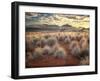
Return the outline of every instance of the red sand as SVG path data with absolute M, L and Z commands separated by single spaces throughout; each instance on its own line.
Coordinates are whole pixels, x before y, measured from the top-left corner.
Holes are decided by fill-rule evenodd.
M 28 60 L 28 62 L 26 62 L 26 67 L 29 68 L 27 67 L 31 68 L 32 66 L 32 68 L 37 67 L 48 67 L 52 66 L 50 67 L 59 66 L 73 66 L 71 65 L 75 66 L 73 65 L 79 65 L 79 60 L 78 59 L 74 57 L 69 55 L 67 59 L 56 58 L 51 56 L 45 56 L 45 57 L 33 60 Z
M 66 50 L 67 54 L 68 52 L 67 59 L 60 58 L 56 58 L 52 56 L 45 55 L 44 57 L 33 60 L 27 60 L 26 64 L 26 68 L 30 68 L 39 67 L 49 67 L 62 66 L 73 66 L 77 65 L 75 66 L 79 65 L 79 61 L 80 63 L 79 59 L 78 59 L 70 54 L 69 50 L 67 49 L 69 48 L 66 48 L 65 44 L 61 43 L 59 44 L 63 46 L 60 47 L 62 47 Z
M 63 66 L 75 66 L 80 65 L 80 60 L 77 58 L 71 55 L 70 50 L 66 47 L 68 47 L 66 43 L 65 45 L 63 42 L 64 41 L 58 43 L 62 46 L 60 47 L 63 47 L 65 49 L 68 54 L 67 58 L 65 59 L 60 58 L 56 58 L 52 56 L 45 55 L 44 57 L 33 60 L 26 59 L 26 65 L 25 63 L 26 67 L 26 68 L 30 68 L 41 67 L 50 67 Z M 35 50 L 31 49 L 30 52 L 33 52 Z M 34 35 L 34 34 L 33 33 L 33 35 Z

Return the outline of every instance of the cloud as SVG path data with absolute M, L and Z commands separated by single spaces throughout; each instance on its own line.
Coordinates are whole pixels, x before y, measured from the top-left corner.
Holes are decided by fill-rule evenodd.
M 62 26 L 66 24 L 68 24 L 72 26 L 77 28 L 80 27 L 89 28 L 89 20 L 90 22 L 89 17 L 88 15 L 80 15 L 68 14 L 64 14 L 50 13 L 38 13 L 30 12 L 26 12 L 25 17 L 26 15 L 25 19 L 26 17 L 26 25 L 41 25 L 45 24 L 50 25 L 55 25 Z

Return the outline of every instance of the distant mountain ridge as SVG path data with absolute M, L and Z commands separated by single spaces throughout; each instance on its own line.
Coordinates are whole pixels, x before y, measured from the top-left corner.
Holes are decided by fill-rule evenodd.
M 42 25 L 31 25 L 26 27 L 26 31 L 62 31 L 73 32 L 71 31 L 77 32 L 82 31 L 80 32 L 88 31 L 90 29 L 88 28 L 78 27 L 80 28 L 72 27 L 72 26 L 67 24 L 62 26 L 54 25 L 50 25 L 44 24 Z

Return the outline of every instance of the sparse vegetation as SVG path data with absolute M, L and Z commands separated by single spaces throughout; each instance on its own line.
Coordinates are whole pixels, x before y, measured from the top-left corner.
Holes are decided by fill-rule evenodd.
M 26 55 L 28 60 L 29 58 L 29 60 L 32 59 L 33 59 L 32 54 L 31 52 L 27 52 Z
M 37 47 L 37 49 L 36 47 L 33 53 L 32 52 L 33 59 L 37 59 L 43 56 L 43 49 L 41 47 Z
M 75 56 L 79 56 L 81 52 L 81 50 L 78 42 L 76 41 L 72 41 L 69 48 L 70 48 L 70 50 L 71 54 Z
M 65 38 L 64 41 L 67 45 L 68 44 L 72 41 L 71 40 L 69 36 Z
M 51 38 L 50 36 L 47 40 L 47 45 L 51 47 L 55 45 L 57 43 L 57 39 L 56 38 L 51 36 Z
M 65 60 L 67 63 L 68 58 L 67 60 L 68 56 L 70 61 L 71 60 L 74 60 L 72 59 L 69 58 L 72 58 L 79 60 L 79 63 L 77 63 L 81 65 L 85 65 L 89 64 L 89 36 L 87 32 L 60 32 L 52 33 L 54 32 L 44 32 L 46 33 L 40 32 L 33 32 L 26 34 L 26 55 L 27 59 L 26 57 L 27 61 L 29 59 L 34 61 L 36 59 L 43 58 L 45 61 L 45 57 L 46 59 L 49 58 L 47 59 L 51 58 L 55 58 L 56 61 L 57 58 Z
M 50 47 L 46 45 L 43 49 L 43 54 L 45 54 L 50 55 L 52 51 Z
M 46 38 L 42 37 L 41 40 L 41 47 L 44 47 L 47 43 L 47 42 Z
M 89 65 L 89 56 L 87 56 L 79 62 L 81 63 L 79 64 L 84 65 Z
M 80 46 L 82 51 L 87 50 L 85 49 L 89 46 L 88 43 L 88 38 L 83 37 L 80 41 Z
M 60 47 L 59 46 L 58 50 L 56 50 L 53 56 L 57 58 L 61 58 L 64 59 L 68 56 L 67 55 L 64 49 Z

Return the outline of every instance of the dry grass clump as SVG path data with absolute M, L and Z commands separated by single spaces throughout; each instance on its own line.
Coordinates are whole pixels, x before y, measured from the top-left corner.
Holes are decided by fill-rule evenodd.
M 43 56 L 43 48 L 39 47 L 38 47 L 36 48 L 35 49 L 33 53 L 32 52 L 33 59 L 37 59 Z
M 50 55 L 52 53 L 52 49 L 48 46 L 46 46 L 48 45 L 44 46 L 43 50 L 43 54 L 46 55 Z
M 80 42 L 80 46 L 82 51 L 87 50 L 85 49 L 89 46 L 88 43 L 88 39 L 87 39 L 84 37 L 80 40 L 79 44 Z
M 26 58 L 30 60 L 32 60 L 33 59 L 32 54 L 31 52 L 27 52 L 26 54 Z
M 47 45 L 51 47 L 55 45 L 57 43 L 57 39 L 56 38 L 51 36 L 51 38 L 50 36 L 47 40 Z
M 76 41 L 72 41 L 69 47 L 71 54 L 75 56 L 79 56 L 81 52 L 81 50 L 78 42 Z
M 70 37 L 68 36 L 69 37 L 65 37 L 64 42 L 65 44 L 69 44 L 71 41 Z
M 34 48 L 37 47 L 38 44 L 37 43 L 39 40 L 40 39 L 33 36 L 32 40 L 32 44 Z
M 84 65 L 89 65 L 89 57 L 87 56 L 79 62 L 81 63 L 79 64 Z
M 58 50 L 56 50 L 53 56 L 57 58 L 61 58 L 64 59 L 68 56 L 67 55 L 64 49 L 60 47 L 59 46 Z
M 47 42 L 46 38 L 42 37 L 40 41 L 41 41 L 41 47 L 44 47 L 47 43 Z

